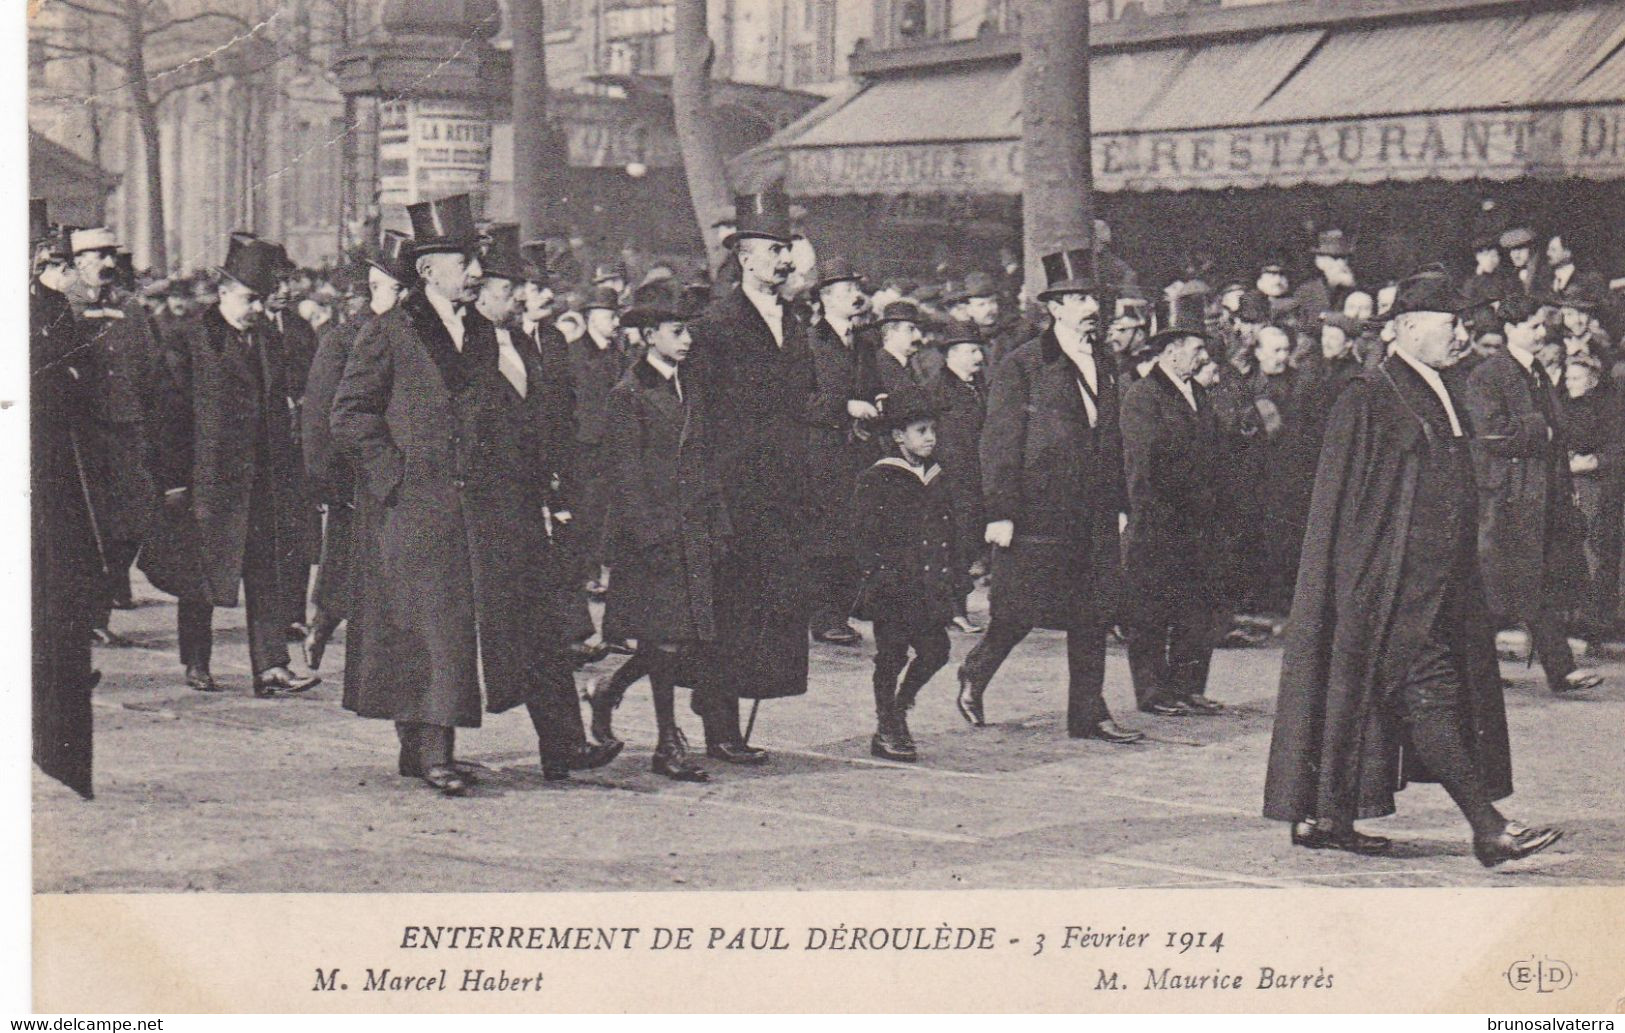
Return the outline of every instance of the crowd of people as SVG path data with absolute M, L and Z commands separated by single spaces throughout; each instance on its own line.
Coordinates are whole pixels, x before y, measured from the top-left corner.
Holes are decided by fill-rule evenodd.
M 1450 314 L 1448 432 L 1472 424 L 1473 542 L 1491 629 L 1522 625 L 1557 694 L 1595 686 L 1570 649 L 1571 632 L 1597 643 L 1617 632 L 1625 492 L 1625 360 L 1613 347 L 1625 307 L 1555 230 L 1540 253 L 1530 226 L 1485 231 L 1465 280 L 1434 267 L 1382 285 L 1356 279 L 1353 242 L 1335 228 L 1318 234 L 1310 280 L 1292 289 L 1283 259 L 1227 284 L 1200 255 L 1164 290 L 1147 289 L 1098 224 L 1091 244 L 1044 256 L 1042 286 L 1029 297 L 1013 262 L 934 283 L 877 282 L 796 232 L 781 194 L 740 198 L 735 217 L 714 227 L 730 257 L 720 269 L 594 264 L 506 225 L 476 225 L 465 195 L 410 205 L 411 234 L 384 233 L 354 270 L 301 270 L 278 244 L 239 232 L 211 275 L 142 281 L 107 227 L 55 227 L 38 201 L 32 213 L 36 751 L 44 768 L 89 795 L 91 648 L 126 645 L 111 617 L 132 604 L 131 569 L 178 600 L 179 659 L 190 689 L 222 692 L 211 670 L 213 608 L 245 604 L 253 695 L 270 700 L 314 687 L 328 643 L 347 621 L 343 706 L 397 725 L 400 771 L 451 797 L 466 794 L 479 772 L 456 759 L 455 730 L 524 704 L 548 780 L 612 763 L 622 748 L 612 716 L 633 684 L 649 679 L 658 729 L 651 767 L 677 781 L 712 777 L 681 731 L 674 690 L 689 686 L 710 761 L 760 765 L 768 754 L 749 743 L 756 702 L 806 693 L 811 640 L 838 649 L 864 645 L 853 619 L 872 622 L 875 756 L 908 763 L 919 754 L 906 717 L 950 655 L 950 633 L 980 637 L 957 672 L 956 709 L 980 728 L 993 676 L 1033 627 L 1067 632 L 1068 734 L 1126 745 L 1145 736 L 1113 719 L 1101 694 L 1108 640 L 1125 640 L 1138 710 L 1157 720 L 1223 714 L 1206 690 L 1212 650 L 1270 640 L 1317 576 L 1316 512 L 1349 389 L 1387 377 L 1416 314 Z M 1322 799 L 1290 807 L 1295 843 L 1370 851 Z M 967 605 L 979 581 L 991 588 L 985 625 Z M 614 652 L 626 657 L 612 673 L 576 678 Z

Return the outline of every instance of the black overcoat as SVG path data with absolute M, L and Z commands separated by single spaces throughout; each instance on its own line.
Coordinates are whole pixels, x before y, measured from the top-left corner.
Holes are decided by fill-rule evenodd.
M 809 556 L 847 556 L 850 552 L 850 499 L 858 476 L 872 458 L 872 444 L 858 436 L 856 423 L 846 410 L 851 400 L 866 399 L 862 390 L 860 354 L 853 327 L 855 343 L 849 347 L 826 321 L 821 321 L 809 331 L 808 341 L 816 386 L 807 407 L 811 519 L 806 548 Z
M 1574 505 L 1567 450 L 1557 421 L 1553 387 L 1535 388 L 1530 374 L 1504 349 L 1494 353 L 1474 368 L 1466 383 L 1465 400 L 1476 430 L 1473 450 L 1480 505 L 1479 550 L 1488 602 L 1493 612 L 1507 617 L 1521 613 L 1528 601 L 1560 599 L 1584 586 L 1583 524 Z M 1543 389 L 1545 405 L 1534 393 Z
M 1439 541 L 1460 532 L 1413 519 L 1419 481 L 1432 449 L 1445 447 L 1451 431 L 1443 408 L 1423 381 L 1396 356 L 1349 384 L 1331 415 L 1318 467 L 1286 643 L 1266 780 L 1264 816 L 1291 822 L 1315 816 L 1324 781 L 1349 802 L 1352 815 L 1366 819 L 1394 813 L 1394 793 L 1410 778 L 1427 777 L 1406 761 L 1402 729 L 1388 698 L 1397 686 L 1385 684 L 1385 672 L 1405 671 L 1430 632 L 1453 572 Z M 1461 685 L 1463 714 L 1479 777 L 1493 800 L 1511 794 L 1511 765 L 1505 711 L 1490 622 L 1476 565 L 1469 562 L 1457 621 L 1449 630 Z M 1471 422 L 1456 393 L 1458 419 Z
M 719 297 L 690 327 L 694 343 L 689 366 L 703 383 L 727 510 L 735 536 L 718 576 L 715 601 L 718 630 L 715 671 L 728 682 L 724 689 L 745 698 L 773 698 L 805 694 L 807 687 L 809 598 L 806 592 L 805 546 L 811 521 L 805 411 L 816 385 L 806 341 L 807 315 L 800 307 L 785 305 L 782 347 L 740 287 Z
M 966 567 L 986 551 L 982 543 L 985 531 L 979 446 L 986 415 L 987 392 L 980 375 L 968 383 L 944 366 L 927 386 L 940 408 L 936 423 L 936 448 L 932 458 L 939 464 L 953 508 L 961 562 Z M 972 587 L 967 576 L 962 582 L 961 590 L 968 593 Z
M 330 421 L 333 399 L 354 339 L 377 316 L 368 309 L 365 314 L 333 326 L 322 334 L 305 383 L 305 391 L 299 411 L 302 425 L 301 444 L 308 484 L 313 497 L 327 509 L 323 520 L 319 568 L 312 591 L 312 600 L 329 618 L 347 618 L 353 608 L 353 579 L 362 575 L 354 563 L 355 476 L 350 461 L 333 442 Z
M 294 437 L 283 363 L 276 336 L 254 326 L 242 334 L 230 327 L 215 307 L 185 324 L 166 353 L 169 370 L 161 395 L 158 445 L 152 452 L 159 489 L 189 488 L 189 508 L 182 512 L 161 510 L 159 525 L 141 552 L 140 566 L 155 586 L 184 600 L 236 607 L 247 547 L 271 549 L 279 600 L 304 584 L 308 551 L 306 500 L 300 455 Z M 269 540 L 249 543 L 249 507 L 258 482 L 258 503 L 271 508 Z
M 1098 425 L 1090 428 L 1076 365 L 1063 352 L 1052 330 L 1048 330 L 1011 353 L 994 371 L 980 448 L 986 517 L 989 522 L 1014 521 L 1013 546 L 994 550 L 990 596 L 993 618 L 1036 627 L 1066 629 L 1115 615 L 1120 578 L 1118 515 L 1127 505 L 1115 374 L 1108 356 L 1096 352 Z
M 951 621 L 960 592 L 960 566 L 952 501 L 940 466 L 932 462 L 919 474 L 899 457 L 884 457 L 860 474 L 851 502 L 853 556 L 862 581 L 854 613 L 858 619 L 904 622 L 914 627 Z
M 713 602 L 714 574 L 731 532 L 706 427 L 703 385 L 679 374 L 683 396 L 646 360 L 639 360 L 610 394 L 604 452 L 609 481 L 610 514 L 606 530 L 606 555 L 614 571 L 604 615 L 605 636 L 669 643 L 710 641 L 717 637 Z
M 527 411 L 498 369 L 494 328 L 471 310 L 464 314 L 464 348 L 460 353 L 431 304 L 414 293 L 358 334 L 336 392 L 331 420 L 334 439 L 355 463 L 359 493 L 357 526 L 375 525 L 378 530 L 356 546 L 366 571 L 353 620 L 362 635 L 347 648 L 344 706 L 363 716 L 467 728 L 480 725 L 483 686 L 485 709 L 500 713 L 530 697 L 554 640 L 547 623 L 556 589 L 543 516 L 547 462 L 538 430 L 518 414 Z
M 92 494 L 101 533 L 105 540 L 141 541 L 152 532 L 157 520 L 159 494 L 151 474 L 158 399 L 161 395 L 164 365 L 158 337 L 144 308 L 134 301 L 93 300 L 76 306 L 83 341 L 98 351 L 99 403 L 93 427 L 99 439 L 99 467 L 91 478 Z
M 1214 601 L 1217 549 L 1220 448 L 1216 415 L 1203 387 L 1193 382 L 1190 386 L 1198 408 L 1194 410 L 1162 367 L 1157 366 L 1123 392 L 1121 419 L 1129 509 L 1124 538 L 1125 586 L 1122 617 L 1157 624 L 1190 610 L 1180 602 L 1196 599 L 1207 605 Z

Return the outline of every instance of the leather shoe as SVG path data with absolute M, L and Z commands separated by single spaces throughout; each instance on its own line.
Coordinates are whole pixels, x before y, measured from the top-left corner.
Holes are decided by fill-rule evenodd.
M 672 780 L 691 782 L 709 782 L 709 774 L 689 758 L 686 740 L 681 731 L 675 728 L 660 736 L 660 742 L 651 758 L 651 770 Z
M 403 777 L 422 777 L 423 770 L 417 759 L 408 755 L 403 749 L 398 756 L 398 772 Z M 480 768 L 477 764 L 453 759 L 448 766 L 472 784 L 479 781 L 477 773 Z
M 983 690 L 973 685 L 962 666 L 957 673 L 960 689 L 955 701 L 957 710 L 970 725 L 978 728 L 986 726 L 983 705 Z
M 813 633 L 813 639 L 818 642 L 842 646 L 851 646 L 860 644 L 862 640 L 861 634 L 849 625 L 844 624 Z
M 318 676 L 296 676 L 284 666 L 270 669 L 255 676 L 254 681 L 254 696 L 261 698 L 270 698 L 288 694 L 301 693 L 321 683 L 322 679 Z
M 1198 714 L 1210 715 L 1222 712 L 1225 708 L 1224 704 L 1214 700 L 1201 693 L 1195 693 L 1183 698 L 1180 702 L 1189 710 Z
M 1335 849 L 1368 856 L 1383 854 L 1390 850 L 1392 843 L 1388 838 L 1364 834 L 1354 829 L 1352 825 L 1334 825 L 1314 819 L 1307 819 L 1292 824 L 1290 837 L 1292 844 L 1310 849 Z
M 1136 730 L 1124 729 L 1109 718 L 1083 730 L 1068 733 L 1074 738 L 1092 738 L 1115 744 L 1129 744 L 1136 743 L 1144 739 L 1145 733 Z
M 1475 857 L 1486 868 L 1533 855 L 1557 843 L 1564 834 L 1563 830 L 1554 828 L 1531 829 L 1510 823 L 1500 834 L 1487 838 L 1474 838 L 1473 848 Z
M 130 648 L 136 644 L 130 639 L 106 628 L 91 628 L 92 645 L 110 648 Z
M 222 691 L 207 667 L 194 664 L 186 666 L 185 677 L 185 682 L 188 687 L 196 691 L 213 693 Z
M 1188 716 L 1192 709 L 1179 700 L 1169 698 L 1151 700 L 1139 708 L 1142 712 L 1162 716 Z
M 1604 681 L 1603 676 L 1592 671 L 1574 671 L 1565 677 L 1560 685 L 1553 686 L 1554 692 L 1560 695 L 1578 691 L 1582 691 L 1600 686 Z
M 597 769 L 609 764 L 622 752 L 625 744 L 617 739 L 602 743 L 578 745 L 565 759 L 565 766 L 572 771 Z M 547 768 L 552 761 L 544 761 L 543 766 Z
M 449 797 L 465 796 L 469 788 L 468 783 L 456 769 L 448 765 L 435 765 L 422 772 L 421 779 L 428 785 Z
M 766 763 L 768 759 L 767 751 L 741 743 L 731 742 L 707 743 L 706 753 L 708 757 L 739 765 L 758 765 Z

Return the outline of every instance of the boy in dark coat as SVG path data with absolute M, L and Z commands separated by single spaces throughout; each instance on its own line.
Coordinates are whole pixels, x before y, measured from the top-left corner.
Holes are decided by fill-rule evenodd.
M 923 388 L 905 388 L 890 395 L 877 423 L 896 454 L 885 456 L 860 475 L 853 497 L 854 556 L 863 580 L 855 615 L 874 622 L 876 650 L 873 680 L 878 726 L 870 749 L 875 757 L 912 763 L 918 756 L 905 719 L 921 688 L 948 660 L 950 648 L 945 626 L 953 619 L 958 596 L 959 566 L 952 499 L 939 466 L 930 460 L 936 444 L 935 420 L 940 408 Z
M 589 692 L 594 736 L 602 743 L 615 742 L 610 716 L 631 684 L 647 673 L 651 681 L 659 737 L 651 765 L 654 772 L 679 781 L 707 782 L 708 773 L 688 758 L 686 741 L 675 719 L 674 698 L 682 655 L 696 644 L 716 640 L 712 575 L 731 530 L 706 430 L 701 383 L 680 373 L 691 347 L 686 311 L 676 292 L 663 282 L 640 288 L 626 319 L 641 330 L 649 349 L 610 393 L 607 401 L 604 452 L 609 510 L 605 544 L 615 573 L 609 588 L 604 621 L 606 638 L 635 637 L 638 651 L 606 682 L 594 681 Z

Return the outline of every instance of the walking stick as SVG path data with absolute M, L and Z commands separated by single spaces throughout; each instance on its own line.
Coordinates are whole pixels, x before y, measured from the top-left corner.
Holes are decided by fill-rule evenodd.
M 100 529 L 88 484 L 88 480 L 82 456 L 77 432 L 69 429 L 69 438 L 74 459 L 76 474 L 81 491 L 100 566 L 104 579 L 112 575 L 106 558 L 104 541 Z
M 753 701 L 743 738 L 745 746 L 749 744 L 749 740 L 752 732 L 761 700 L 758 698 Z

